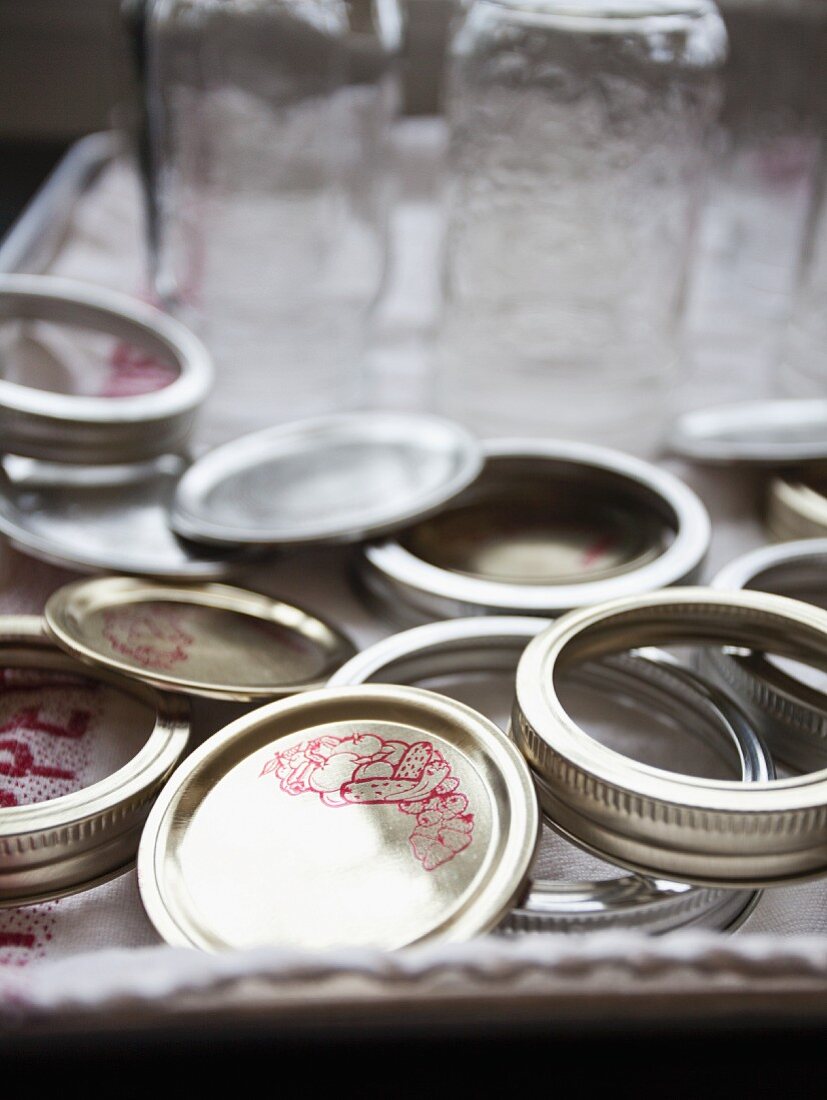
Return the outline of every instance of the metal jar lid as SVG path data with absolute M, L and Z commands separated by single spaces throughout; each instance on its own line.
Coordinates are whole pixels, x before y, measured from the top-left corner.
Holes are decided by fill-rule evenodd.
M 394 537 L 367 544 L 358 565 L 362 586 L 397 618 L 412 621 L 478 614 L 551 615 L 620 595 L 641 592 L 694 579 L 705 558 L 710 539 L 710 522 L 706 509 L 692 490 L 671 474 L 632 456 L 586 444 L 539 440 L 505 441 L 486 443 L 484 472 L 470 488 L 433 518 L 416 524 Z
M 419 688 L 378 686 L 325 689 L 267 705 L 234 722 L 200 746 L 172 776 L 150 816 L 141 841 L 138 860 L 139 889 L 149 917 L 166 942 L 212 950 L 269 945 L 315 949 L 340 946 L 394 949 L 425 942 L 465 940 L 494 927 L 522 892 L 538 841 L 539 815 L 529 771 L 516 748 L 496 726 L 466 706 Z
M 763 466 L 775 466 L 827 459 L 827 400 L 809 399 L 749 401 L 721 405 L 684 414 L 675 423 L 670 444 L 672 452 L 694 462 L 717 465 L 745 464 Z
M 48 599 L 44 613 L 47 630 L 59 645 L 86 664 L 110 669 L 169 691 L 216 699 L 251 701 L 277 698 L 323 685 L 334 670 L 355 651 L 351 642 L 334 627 L 302 609 L 258 593 L 226 585 L 174 585 L 123 577 L 107 577 L 75 582 L 61 588 Z
M 533 880 L 527 895 L 500 925 L 500 932 L 573 932 L 613 926 L 631 927 L 655 934 L 686 926 L 732 929 L 753 910 L 758 893 L 694 887 L 685 884 L 626 875 L 616 879 L 575 882 Z M 515 672 L 524 647 L 548 624 L 533 617 L 502 617 L 445 620 L 416 627 L 382 640 L 353 657 L 334 674 L 328 686 L 343 687 L 378 681 L 427 686 L 432 679 L 477 672 Z M 727 696 L 708 685 L 666 653 L 652 651 L 574 670 L 579 680 L 597 691 L 629 695 L 677 720 L 681 725 L 694 721 L 698 731 L 715 749 L 734 748 L 744 782 L 764 781 L 774 774 L 760 741 Z M 541 777 L 533 775 L 542 805 L 547 795 Z
M 766 525 L 770 534 L 779 541 L 793 541 L 801 539 L 827 537 L 827 468 L 822 464 L 799 470 L 795 475 L 772 478 L 768 491 Z
M 205 398 L 212 382 L 212 367 L 208 353 L 199 340 L 183 326 L 160 311 L 121 294 L 73 280 L 40 275 L 0 275 L 0 321 L 45 321 L 90 329 L 118 339 L 174 367 L 178 374 L 169 384 L 152 392 L 116 397 L 85 396 L 52 392 L 0 379 L 0 435 L 4 452 L 49 461 L 96 464 L 140 462 L 182 448 L 188 436 L 197 410 Z
M 189 712 L 185 700 L 166 695 L 105 670 L 91 670 L 59 651 L 44 635 L 39 617 L 0 617 L 0 661 L 4 699 L 13 704 L 19 691 L 25 703 L 9 717 L 12 728 L 0 738 L 0 756 L 5 764 L 0 783 L 0 907 L 16 906 L 48 900 L 92 887 L 124 871 L 131 865 L 151 802 L 185 750 L 189 732 Z M 112 689 L 146 714 L 149 735 L 133 757 L 108 775 L 84 787 L 38 801 L 30 800 L 19 805 L 12 783 L 39 776 L 69 780 L 74 776 L 54 766 L 55 760 L 37 759 L 19 731 L 28 726 L 36 733 L 50 726 L 40 713 L 39 694 L 47 688 L 41 672 L 58 681 L 47 683 L 51 692 L 80 686 L 99 693 L 104 688 Z M 68 717 L 65 738 L 79 737 L 83 730 L 83 711 L 77 711 Z
M 556 828 L 603 857 L 644 874 L 662 875 L 713 886 L 772 886 L 815 877 L 827 871 L 827 771 L 751 784 L 688 776 L 638 763 L 594 740 L 567 715 L 555 689 L 555 670 L 645 645 L 702 643 L 756 648 L 822 665 L 827 661 L 827 613 L 802 602 L 760 592 L 689 588 L 631 597 L 571 613 L 529 642 L 517 670 L 517 695 L 512 732 L 534 770 L 541 775 L 554 799 L 548 806 Z
M 40 462 L 11 455 L 0 461 L 0 531 L 17 549 L 37 559 L 82 572 L 116 572 L 179 580 L 209 580 L 223 578 L 250 559 L 251 555 L 202 547 L 179 539 L 169 528 L 169 509 L 176 485 L 188 463 L 178 456 L 168 455 L 150 462 L 128 466 L 94 467 Z
M 711 648 L 702 651 L 702 667 L 709 670 L 735 693 L 771 749 L 774 757 L 799 770 L 807 772 L 827 768 L 827 692 L 785 670 L 760 651 Z M 756 589 L 804 600 L 827 610 L 827 541 L 825 537 L 760 548 L 738 558 L 722 569 L 711 583 L 721 589 Z
M 349 542 L 394 530 L 420 517 L 431 514 L 473 481 L 482 466 L 481 447 L 460 425 L 436 417 L 392 412 L 364 412 L 326 416 L 297 422 L 250 434 L 210 451 L 195 462 L 178 484 L 172 518 L 173 528 L 183 537 L 214 545 L 292 546 Z

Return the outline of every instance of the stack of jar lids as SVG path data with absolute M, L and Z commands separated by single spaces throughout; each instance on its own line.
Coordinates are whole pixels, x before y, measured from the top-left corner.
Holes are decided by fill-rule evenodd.
M 750 912 L 757 897 L 754 891 L 731 891 L 693 887 L 664 880 L 625 875 L 619 878 L 590 881 L 533 881 L 522 905 L 510 913 L 499 927 L 507 931 L 585 930 L 617 924 L 658 932 L 691 925 L 732 927 Z M 506 714 L 513 702 L 513 684 L 519 659 L 528 642 L 550 624 L 530 618 L 505 616 L 449 620 L 416 627 L 378 643 L 349 660 L 330 680 L 331 687 L 377 682 L 418 685 L 451 684 L 457 677 L 505 674 L 503 705 Z M 759 738 L 727 695 L 711 686 L 664 652 L 653 649 L 583 666 L 575 678 L 587 688 L 619 704 L 629 696 L 640 706 L 662 714 L 679 726 L 691 718 L 694 733 L 724 757 L 731 771 L 745 782 L 759 782 L 772 777 L 772 769 Z M 536 774 L 531 776 L 538 791 L 544 780 Z
M 479 617 L 428 624 L 387 639 L 351 659 L 334 674 L 326 688 L 273 703 L 237 720 L 197 749 L 166 785 L 149 816 L 138 856 L 140 888 L 147 912 L 166 941 L 213 950 L 267 943 L 316 948 L 342 944 L 394 948 L 437 940 L 456 940 L 497 927 L 505 931 L 570 930 L 621 924 L 657 931 L 694 924 L 732 928 L 750 912 L 760 888 L 827 874 L 827 773 L 777 779 L 754 725 L 730 696 L 701 676 L 649 646 L 675 643 L 762 648 L 822 665 L 827 658 L 827 612 L 775 594 L 680 587 L 660 593 L 629 596 L 571 613 L 551 625 L 532 618 Z M 614 699 L 632 698 L 699 732 L 730 755 L 730 779 L 687 776 L 638 762 L 602 744 L 575 723 L 561 702 L 558 677 L 567 670 Z M 576 844 L 634 873 L 599 882 L 531 881 L 541 818 Z M 456 674 L 515 673 L 516 697 L 509 736 L 467 704 L 427 689 Z
M 123 295 L 75 281 L 36 275 L 0 275 L 0 320 L 31 325 L 64 325 L 92 332 L 111 374 L 75 380 L 74 388 L 83 392 L 58 392 L 6 378 L 0 380 L 0 415 L 4 455 L 0 469 L 0 530 L 18 549 L 44 560 L 79 570 L 112 570 L 175 578 L 207 579 L 225 575 L 237 555 L 210 555 L 177 539 L 168 526 L 168 509 L 176 484 L 187 463 L 183 455 L 196 414 L 211 386 L 212 366 L 205 348 L 187 329 L 159 311 Z M 123 359 L 123 376 L 114 385 L 111 373 Z
M 783 764 L 823 767 L 827 695 L 780 660 L 826 664 L 827 612 L 790 594 L 818 603 L 826 549 L 817 544 L 730 570 L 710 589 L 670 587 L 695 580 L 707 551 L 711 525 L 701 502 L 680 480 L 644 462 L 597 446 L 541 441 L 477 442 L 459 426 L 431 416 L 354 412 L 256 432 L 188 462 L 179 452 L 210 375 L 204 351 L 190 335 L 157 312 L 110 295 L 47 280 L 0 278 L 7 317 L 85 324 L 163 358 L 178 372 L 167 388 L 132 398 L 79 398 L 0 383 L 0 410 L 8 440 L 0 502 L 0 530 L 28 552 L 73 566 L 145 575 L 104 577 L 70 584 L 50 597 L 41 620 L 0 619 L 0 643 L 8 668 L 41 669 L 104 684 L 143 708 L 148 734 L 132 758 L 89 787 L 44 802 L 0 807 L 0 905 L 24 904 L 91 886 L 124 869 L 138 849 L 139 888 L 149 916 L 165 940 L 211 950 L 271 943 L 312 948 L 344 944 L 390 948 L 501 931 L 584 929 L 619 923 L 658 932 L 694 924 L 732 928 L 748 914 L 761 888 L 827 873 L 827 772 L 776 778 L 763 738 Z M 265 552 L 356 542 L 357 589 L 400 619 L 447 618 L 396 635 L 359 654 L 338 628 L 291 604 L 209 580 Z M 631 759 L 580 729 L 561 702 L 559 677 L 567 673 L 615 706 L 634 704 L 704 738 L 727 764 L 727 779 L 683 775 Z M 557 882 L 531 878 L 542 822 L 626 872 L 607 881 Z M 263 705 L 236 719 L 183 759 L 189 729 L 186 696 Z M 445 677 L 506 675 L 501 723 L 445 693 Z M 652 647 L 673 644 L 705 646 L 698 672 Z
M 208 353 L 191 333 L 158 310 L 104 290 L 46 276 L 0 275 L 0 320 L 86 328 L 127 350 L 130 363 L 150 364 L 156 388 L 131 394 L 104 386 L 105 397 L 51 392 L 36 385 L 0 379 L 0 422 L 4 429 L 4 456 L 0 477 L 0 531 L 25 552 L 72 568 L 191 580 L 219 579 L 256 556 L 314 545 L 366 542 L 357 571 L 362 585 L 397 615 L 417 619 L 468 613 L 549 615 L 604 599 L 693 580 L 709 543 L 709 520 L 698 498 L 675 477 L 626 455 L 586 445 L 524 441 L 481 444 L 458 425 L 435 417 L 391 412 L 354 413 L 320 417 L 253 433 L 201 455 L 191 466 L 184 454 L 190 429 L 211 382 Z M 97 391 L 92 378 L 82 380 L 79 388 Z
M 0 660 L 3 670 L 4 697 L 20 703 L 14 685 L 19 684 L 29 708 L 40 686 L 57 676 L 62 689 L 85 684 L 115 692 L 128 705 L 127 712 L 143 743 L 135 754 L 109 775 L 81 789 L 42 801 L 19 804 L 11 789 L 0 802 L 0 907 L 44 901 L 96 885 L 123 871 L 132 862 L 151 802 L 182 756 L 189 736 L 189 709 L 185 701 L 102 668 L 92 670 L 68 656 L 45 635 L 39 616 L 6 616 L 0 619 Z M 53 761 L 37 761 L 23 739 L 13 737 L 14 727 L 0 741 L 1 774 L 13 784 L 34 775 L 54 774 Z M 118 732 L 127 741 L 127 731 Z
M 672 439 L 672 450 L 683 457 L 703 464 L 768 468 L 778 471 L 768 481 L 765 521 L 769 534 L 779 541 L 827 537 L 827 399 L 801 399 L 747 402 L 720 406 L 685 414 L 676 423 Z
M 71 683 L 104 684 L 139 703 L 141 714 L 131 713 L 131 723 L 150 732 L 133 757 L 107 776 L 85 788 L 43 801 L 20 805 L 11 797 L 0 804 L 0 905 L 20 905 L 88 888 L 124 870 L 134 860 L 140 833 L 152 801 L 184 754 L 190 730 L 188 696 L 251 702 L 276 698 L 323 685 L 332 671 L 355 652 L 350 641 L 334 627 L 306 611 L 259 594 L 219 584 L 196 586 L 164 584 L 123 577 L 106 577 L 73 583 L 57 591 L 49 600 L 43 617 L 0 617 L 0 662 L 3 668 L 59 673 Z M 23 778 L 42 764 L 32 761 L 26 743 L 10 736 L 0 741 L 5 776 Z M 16 701 L 16 691 L 25 689 L 29 705 L 38 686 L 20 685 L 4 671 L 4 695 Z M 136 732 L 119 729 L 116 736 L 130 741 Z
M 771 749 L 774 757 L 789 766 L 806 772 L 827 768 L 827 677 L 803 666 L 769 656 L 760 650 L 727 648 L 710 648 L 704 652 L 704 666 L 740 699 L 755 727 Z M 719 589 L 747 589 L 773 592 L 805 601 L 827 610 L 827 539 L 810 539 L 757 549 L 732 562 L 718 573 L 712 584 Z
M 364 540 L 356 571 L 361 588 L 395 618 L 419 620 L 461 614 L 553 614 L 622 594 L 646 591 L 695 578 L 709 545 L 710 523 L 698 497 L 677 478 L 629 455 L 583 444 L 537 441 L 475 442 L 455 425 L 430 418 L 381 413 L 328 417 L 257 433 L 216 449 L 195 462 L 178 484 L 171 521 L 178 534 L 209 547 L 283 547 Z
M 533 770 L 544 778 L 539 796 L 557 829 L 597 854 L 644 874 L 669 874 L 688 882 L 717 886 L 772 885 L 827 873 L 827 771 L 751 785 L 672 774 L 630 761 L 593 739 L 568 716 L 556 692 L 559 671 L 638 646 L 701 642 L 770 652 L 808 662 L 822 669 L 827 661 L 827 613 L 802 602 L 762 592 L 689 588 L 623 599 L 570 614 L 529 644 L 518 666 L 513 734 Z
M 692 643 L 763 650 L 822 665 L 827 659 L 827 612 L 781 595 L 685 588 L 619 599 L 570 613 L 554 624 L 530 617 L 477 617 L 433 623 L 394 636 L 357 655 L 340 631 L 305 611 L 254 593 L 216 584 L 193 586 L 110 577 L 76 582 L 56 591 L 44 610 L 45 635 L 36 619 L 1 623 L 7 667 L 47 668 L 102 681 L 151 708 L 155 716 L 149 740 L 127 764 L 86 790 L 38 804 L 0 809 L 0 900 L 7 905 L 36 901 L 96 884 L 125 867 L 138 844 L 139 889 L 149 916 L 166 941 L 213 950 L 272 942 L 310 948 L 342 944 L 395 948 L 415 943 L 462 939 L 498 927 L 504 931 L 571 930 L 621 924 L 657 932 L 688 925 L 732 928 L 750 912 L 760 888 L 826 873 L 827 772 L 778 780 L 753 722 L 725 691 L 651 646 Z M 703 736 L 728 762 L 731 780 L 684 776 L 635 761 L 598 742 L 575 724 L 559 699 L 560 670 L 620 704 L 630 699 Z M 575 843 L 632 872 L 609 881 L 559 882 L 531 879 L 542 818 Z M 517 690 L 509 736 L 481 712 L 431 689 L 448 675 L 504 673 Z M 202 744 L 170 775 L 186 745 L 188 722 L 181 695 L 270 702 L 237 719 Z
M 5 452 L 39 460 L 91 465 L 137 463 L 179 450 L 186 442 L 197 410 L 208 393 L 212 378 L 212 367 L 204 346 L 184 327 L 161 312 L 125 296 L 74 281 L 36 275 L 5 275 L 0 275 L 0 321 L 53 323 L 88 329 L 139 350 L 149 360 L 167 366 L 170 376 L 161 388 L 116 397 L 54 392 L 5 379 L 0 380 L 0 427 Z
M 396 529 L 435 510 L 474 480 L 481 466 L 480 445 L 457 425 L 433 417 L 388 413 L 325 417 L 256 434 L 208 454 L 191 468 L 184 452 L 195 416 L 209 389 L 212 371 L 207 351 L 189 331 L 159 311 L 118 294 L 49 276 L 0 276 L 0 320 L 85 328 L 110 343 L 110 359 L 126 358 L 129 376 L 113 393 L 110 379 L 103 387 L 106 397 L 51 392 L 36 385 L 0 379 L 0 422 L 4 430 L 4 456 L 0 477 L 0 531 L 22 551 L 70 568 L 192 580 L 221 578 L 268 550 L 354 540 Z M 125 381 L 134 387 L 136 365 L 150 375 L 151 392 L 122 393 Z M 95 390 L 95 380 L 83 378 L 79 387 Z

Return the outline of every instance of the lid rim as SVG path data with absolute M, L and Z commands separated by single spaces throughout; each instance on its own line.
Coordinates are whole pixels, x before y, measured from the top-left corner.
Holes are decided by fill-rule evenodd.
M 44 607 L 44 628 L 59 647 L 85 665 L 107 668 L 132 681 L 146 684 L 170 694 L 184 694 L 218 700 L 249 702 L 277 699 L 323 685 L 331 671 L 355 653 L 355 647 L 347 635 L 331 623 L 306 609 L 253 591 L 221 583 L 185 584 L 141 580 L 125 576 L 111 576 L 71 582 L 54 592 Z M 84 641 L 73 627 L 74 619 L 81 616 L 80 605 L 88 605 L 88 611 L 103 606 L 138 606 L 142 603 L 155 601 L 200 607 L 242 615 L 258 621 L 275 624 L 313 643 L 326 658 L 326 663 L 312 681 L 254 685 L 194 679 L 149 668 L 141 669 L 107 651 L 103 652 Z
M 159 310 L 120 293 L 67 278 L 43 275 L 0 274 L 0 318 L 82 323 L 136 343 L 159 346 L 173 361 L 179 373 L 166 387 L 149 393 L 115 398 L 60 394 L 0 378 L 0 422 L 6 431 L 6 450 L 36 458 L 49 458 L 57 446 L 62 457 L 90 448 L 84 433 L 101 434 L 100 445 L 108 461 L 135 453 L 135 445 L 121 447 L 106 433 L 116 427 L 155 429 L 165 425 L 174 438 L 185 436 L 193 413 L 206 397 L 212 383 L 213 371 L 209 354 L 201 342 L 180 323 Z M 145 435 L 138 448 L 142 455 L 160 452 L 147 449 Z
M 176 770 L 151 810 L 138 851 L 138 878 L 141 897 L 150 920 L 164 940 L 172 945 L 217 950 L 219 946 L 194 939 L 191 930 L 180 924 L 167 901 L 164 885 L 164 854 L 170 817 L 191 783 L 216 760 L 247 739 L 271 738 L 249 752 L 279 740 L 278 719 L 287 723 L 307 712 L 309 729 L 330 719 L 326 711 L 339 703 L 369 707 L 369 720 L 406 721 L 412 713 L 437 715 L 451 723 L 460 715 L 459 727 L 466 732 L 471 722 L 488 758 L 506 782 L 509 826 L 500 841 L 501 857 L 488 866 L 484 883 L 473 883 L 473 893 L 457 914 L 453 910 L 447 928 L 444 920 L 402 946 L 435 941 L 456 942 L 494 928 L 524 889 L 539 841 L 540 821 L 535 792 L 528 767 L 517 749 L 493 723 L 465 705 L 420 688 L 368 685 L 336 689 L 326 688 L 267 704 L 229 724 L 198 747 Z M 272 722 L 277 732 L 267 729 Z
M 178 534 L 193 541 L 218 546 L 258 545 L 263 546 L 294 546 L 337 544 L 357 541 L 403 527 L 417 518 L 432 515 L 475 480 L 483 466 L 480 445 L 466 429 L 443 418 L 424 414 L 357 412 L 317 417 L 254 432 L 209 451 L 194 462 L 178 483 L 171 513 L 171 526 Z M 402 437 L 418 439 L 428 434 L 438 434 L 452 443 L 456 469 L 437 485 L 418 489 L 410 494 L 404 507 L 391 508 L 387 500 L 382 514 L 370 521 L 370 509 L 365 505 L 351 512 L 352 519 L 327 521 L 324 516 L 310 521 L 273 523 L 258 526 L 213 520 L 199 506 L 211 486 L 256 466 L 251 457 L 264 462 L 284 457 L 292 440 L 317 440 L 322 447 L 332 438 L 372 442 L 379 438 L 396 445 Z
M 705 643 L 715 627 L 723 644 L 749 644 L 760 630 L 767 645 L 775 645 L 781 624 L 799 630 L 801 654 L 827 654 L 827 613 L 795 600 L 751 591 L 722 592 L 714 589 L 688 588 L 623 599 L 570 614 L 529 643 L 518 666 L 514 733 L 533 766 L 594 832 L 600 834 L 603 855 L 649 874 L 654 868 L 675 875 L 666 860 L 676 849 L 663 853 L 664 835 L 682 843 L 686 856 L 679 875 L 695 882 L 762 886 L 814 875 L 825 862 L 823 847 L 816 842 L 827 820 L 827 771 L 748 785 L 679 775 L 634 762 L 599 743 L 573 722 L 553 692 L 554 665 L 578 636 L 612 620 L 629 628 L 623 641 L 632 646 L 652 643 L 646 631 L 669 611 L 685 623 L 697 620 L 699 631 L 671 629 L 670 641 L 697 641 L 701 632 Z M 765 878 L 755 871 L 762 861 L 747 854 L 747 835 L 773 836 L 772 853 L 764 858 Z M 646 860 L 628 855 L 633 844 L 638 852 L 646 850 Z M 698 860 L 704 859 L 710 864 L 702 873 Z
M 620 574 L 593 581 L 547 585 L 487 580 L 438 566 L 416 556 L 396 538 L 367 544 L 362 551 L 362 568 L 377 573 L 405 599 L 405 586 L 415 590 L 419 599 L 441 613 L 444 599 L 488 613 L 553 615 L 588 604 L 694 580 L 705 559 L 711 536 L 711 522 L 704 506 L 695 493 L 677 477 L 636 457 L 589 444 L 539 440 L 497 440 L 484 442 L 485 458 L 533 458 L 574 463 L 586 468 L 628 478 L 631 484 L 641 485 L 662 500 L 675 518 L 675 537 L 657 558 Z

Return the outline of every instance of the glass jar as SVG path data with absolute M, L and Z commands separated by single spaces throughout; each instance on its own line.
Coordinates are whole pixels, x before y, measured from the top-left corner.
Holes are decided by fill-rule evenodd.
M 441 408 L 486 434 L 537 433 L 602 441 L 649 450 L 662 430 L 665 397 L 677 367 L 677 323 L 686 275 L 693 222 L 707 155 L 707 137 L 719 103 L 718 71 L 726 54 L 726 33 L 715 6 L 701 0 L 472 0 L 453 36 L 447 97 L 450 132 L 451 193 L 445 263 L 446 297 L 438 348 L 437 400 Z
M 827 398 L 827 154 L 821 164 L 821 183 L 808 226 L 807 240 L 783 350 L 779 390 L 789 396 Z
M 200 333 L 216 360 L 216 387 L 200 421 L 205 442 L 215 443 L 275 422 L 357 406 L 363 399 L 363 343 L 366 318 L 381 288 L 385 265 L 387 206 L 384 183 L 384 144 L 395 107 L 394 66 L 400 23 L 396 1 L 326 0 L 151 0 L 147 24 L 150 178 L 157 224 L 152 280 L 156 297 Z
M 784 334 L 801 268 L 827 130 L 827 7 L 822 0 L 719 0 L 731 48 L 725 71 L 720 146 L 710 178 L 708 197 L 699 229 L 699 248 L 690 286 L 686 347 L 693 375 L 687 404 L 708 405 L 750 396 L 786 389 L 783 368 L 779 371 Z

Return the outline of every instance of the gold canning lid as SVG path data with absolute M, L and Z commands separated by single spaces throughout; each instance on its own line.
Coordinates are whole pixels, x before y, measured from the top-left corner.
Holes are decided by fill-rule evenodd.
M 189 709 L 185 700 L 164 694 L 105 670 L 90 670 L 56 648 L 44 634 L 39 616 L 6 616 L 0 618 L 0 907 L 17 906 L 49 900 L 95 886 L 128 869 L 134 859 L 140 834 L 154 796 L 184 753 L 189 733 Z
M 465 705 L 420 688 L 372 685 L 315 691 L 264 706 L 228 725 L 198 748 L 173 775 L 153 809 L 142 837 L 138 860 L 139 889 L 149 917 L 166 942 L 214 951 L 268 945 L 313 949 L 341 946 L 392 949 L 425 942 L 464 940 L 493 928 L 523 893 L 539 837 L 539 812 L 530 773 L 518 750 L 493 723 Z
M 75 582 L 60 589 L 48 600 L 44 614 L 48 632 L 60 646 L 85 663 L 111 669 L 167 691 L 225 700 L 250 701 L 278 698 L 322 685 L 355 650 L 351 642 L 331 625 L 304 610 L 264 595 L 222 584 L 175 584 L 123 577 L 103 577 Z

